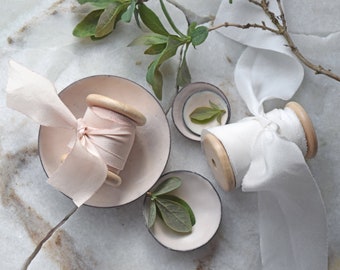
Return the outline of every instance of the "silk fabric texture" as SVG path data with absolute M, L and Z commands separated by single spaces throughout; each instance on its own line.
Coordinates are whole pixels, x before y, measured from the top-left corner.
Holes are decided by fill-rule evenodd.
M 85 203 L 104 183 L 107 177 L 108 165 L 116 173 L 123 169 L 134 140 L 135 130 L 135 126 L 133 122 L 125 117 L 114 112 L 97 107 L 88 107 L 83 118 L 76 119 L 72 113 L 60 99 L 53 84 L 47 79 L 17 63 L 10 60 L 9 77 L 7 87 L 7 106 L 26 115 L 41 125 L 49 127 L 69 129 L 74 130 L 74 136 L 69 143 L 70 151 L 66 158 L 52 175 L 48 178 L 48 183 L 72 199 L 78 207 Z
M 267 31 L 259 29 L 251 29 L 245 30 L 229 27 L 218 30 L 221 34 L 246 46 L 236 65 L 234 75 L 235 83 L 240 95 L 250 111 L 255 116 L 241 121 L 258 121 L 262 123 L 263 129 L 256 137 L 249 150 L 249 163 L 243 175 L 236 179 L 244 192 L 258 192 L 259 225 L 260 243 L 262 265 L 264 270 L 326 270 L 328 266 L 327 224 L 324 206 L 320 191 L 305 161 L 302 151 L 296 144 L 280 134 L 277 123 L 267 117 L 263 105 L 264 101 L 276 98 L 284 100 L 288 100 L 295 94 L 303 79 L 304 74 L 303 67 L 293 55 L 282 37 Z M 267 26 L 275 28 L 262 9 L 246 0 L 235 1 L 231 4 L 225 0 L 220 5 L 215 22 L 215 26 L 225 22 L 244 24 L 248 22 L 262 24 L 264 21 Z M 270 1 L 270 7 L 276 14 L 280 14 L 276 1 Z M 224 133 L 220 139 L 229 134 Z M 207 132 L 215 133 L 213 129 Z

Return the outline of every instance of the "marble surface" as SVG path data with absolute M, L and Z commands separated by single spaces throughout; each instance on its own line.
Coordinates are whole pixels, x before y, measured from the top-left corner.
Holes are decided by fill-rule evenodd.
M 48 185 L 38 156 L 37 141 L 39 126 L 24 116 L 7 108 L 5 100 L 5 87 L 7 82 L 8 60 L 12 58 L 54 81 L 59 91 L 75 80 L 95 74 L 111 74 L 126 77 L 139 83 L 151 91 L 145 80 L 145 70 L 152 58 L 143 55 L 143 48 L 126 46 L 140 31 L 135 24 L 119 24 L 115 34 L 95 43 L 88 40 L 79 40 L 71 35 L 72 29 L 81 16 L 75 0 L 7 0 L 2 2 L 0 13 L 0 208 L 0 269 L 20 269 L 37 244 L 51 228 L 75 207 L 71 201 Z M 147 231 L 142 214 L 143 197 L 121 208 L 96 208 L 83 206 L 55 233 L 32 263 L 30 269 L 228 269 L 261 269 L 257 223 L 257 194 L 243 193 L 239 190 L 226 194 L 217 186 L 202 154 L 200 144 L 184 138 L 174 127 L 171 117 L 171 104 L 176 92 L 174 78 L 179 58 L 166 63 L 162 70 L 166 73 L 164 98 L 161 104 L 167 113 L 171 131 L 172 145 L 169 159 L 165 171 L 184 169 L 197 172 L 211 180 L 219 192 L 223 207 L 222 223 L 215 237 L 206 245 L 196 250 L 182 253 L 169 250 L 159 245 Z M 340 104 L 340 83 L 320 75 L 316 75 L 306 67 L 303 84 L 293 99 L 301 103 L 309 113 L 315 126 L 319 141 L 319 151 L 316 157 L 308 162 L 322 193 L 327 212 L 329 247 L 329 270 L 340 269 L 340 147 L 339 138 L 340 122 L 337 114 Z M 340 22 L 338 18 L 340 2 L 329 0 L 322 1 L 312 0 L 297 1 L 285 0 L 284 4 L 289 28 L 296 43 L 304 55 L 315 63 L 324 65 L 340 75 Z M 229 98 L 232 112 L 231 122 L 239 120 L 248 113 L 235 88 L 233 80 L 233 72 L 236 61 L 244 48 L 240 45 L 224 38 L 215 32 L 211 32 L 206 42 L 195 50 L 189 50 L 188 60 L 192 75 L 192 80 L 208 82 L 220 87 Z M 171 0 L 170 12 L 182 29 L 186 29 L 186 18 L 209 24 L 217 11 L 220 1 Z M 147 4 L 159 10 L 158 1 L 150 0 Z

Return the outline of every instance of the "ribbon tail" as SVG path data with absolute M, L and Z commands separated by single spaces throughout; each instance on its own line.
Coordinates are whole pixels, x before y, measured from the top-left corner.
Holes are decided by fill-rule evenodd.
M 104 184 L 107 174 L 107 167 L 103 160 L 93 155 L 84 148 L 78 140 L 77 140 L 73 148 L 65 160 L 51 176 L 48 180 L 49 184 L 69 197 L 73 199 L 74 202 L 78 207 L 83 204 L 94 195 L 94 193 Z
M 252 114 L 256 115 L 264 113 L 262 105 L 264 101 L 275 98 L 286 100 L 290 99 L 295 93 L 303 80 L 304 72 L 303 66 L 292 52 L 286 45 L 285 38 L 270 31 L 263 31 L 262 29 L 254 28 L 243 30 L 233 27 L 224 27 L 217 30 L 224 36 L 247 46 L 247 47 L 240 57 L 235 68 L 235 84 L 243 100 L 244 100 Z M 249 21 L 260 24 L 264 23 L 269 27 L 275 28 L 270 19 L 259 6 L 253 4 L 245 0 L 239 0 L 231 5 L 226 1 L 221 1 L 220 6 L 215 19 L 215 24 L 219 25 L 224 23 L 226 19 L 231 23 L 237 23 L 245 26 Z M 281 14 L 277 4 L 273 3 L 270 8 L 274 13 Z
M 66 128 L 72 128 L 76 127 L 76 119 L 72 113 L 60 99 L 53 84 L 48 80 L 42 76 L 13 61 L 10 61 L 9 76 L 7 86 L 7 106 L 26 115 L 41 125 Z
M 253 148 L 251 165 L 244 178 L 242 187 L 243 191 L 258 191 L 260 240 L 262 261 L 264 270 L 296 269 L 301 270 L 326 270 L 328 266 L 327 224 L 324 204 L 318 187 L 310 171 L 298 146 L 291 142 L 286 140 L 272 131 L 263 131 L 258 137 Z
M 283 100 L 289 100 L 297 91 L 303 79 L 304 73 L 302 65 L 293 57 L 287 55 L 273 50 L 267 50 L 249 47 L 247 47 L 240 57 L 236 65 L 234 76 L 237 88 L 240 95 L 247 105 L 248 109 L 255 115 L 261 115 L 264 113 L 263 108 L 263 103 L 267 100 L 275 98 Z

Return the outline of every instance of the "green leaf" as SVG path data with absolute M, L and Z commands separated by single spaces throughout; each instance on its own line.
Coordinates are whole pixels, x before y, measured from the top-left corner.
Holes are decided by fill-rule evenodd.
M 217 110 L 221 110 L 220 109 L 217 104 L 216 104 L 210 100 L 209 99 L 209 103 L 211 107 L 212 108 Z
M 158 208 L 165 223 L 168 227 L 177 232 L 184 233 L 188 233 L 192 231 L 192 227 L 189 213 L 188 212 L 185 207 L 184 207 L 179 203 L 178 202 L 162 198 L 156 198 L 155 200 L 157 208 Z
M 95 10 L 89 13 L 81 22 L 77 24 L 73 31 L 73 35 L 80 38 L 89 37 L 95 35 L 96 27 L 98 21 L 100 17 L 104 10 L 105 9 L 101 9 L 99 10 Z
M 147 71 L 146 78 L 147 82 L 152 86 L 152 89 L 156 96 L 159 100 L 162 100 L 162 93 L 163 81 L 163 77 L 160 71 L 159 72 L 158 60 L 154 60 L 149 66 Z
M 192 44 L 194 47 L 199 45 L 203 43 L 206 39 L 208 35 L 209 31 L 207 27 L 203 26 L 200 26 L 191 31 L 190 37 L 191 35 L 191 40 Z
M 139 11 L 140 17 L 143 22 L 151 31 L 165 36 L 169 36 L 170 35 L 163 25 L 162 24 L 160 20 L 156 14 L 144 4 L 140 4 L 138 9 Z
M 140 16 L 139 9 L 137 8 L 135 8 L 134 13 L 135 20 L 138 27 L 141 28 L 139 17 Z
M 116 3 L 120 3 L 120 1 L 118 0 L 78 0 L 78 3 L 82 4 L 86 4 L 87 3 L 91 5 L 96 8 L 105 9 L 109 4 Z
M 111 33 L 109 33 L 106 35 L 101 37 L 97 37 L 93 35 L 94 36 L 89 37 L 91 38 L 91 40 L 95 41 L 103 39 L 109 35 Z
M 156 189 L 152 192 L 152 196 L 157 196 L 168 193 L 180 187 L 181 185 L 181 179 L 177 177 L 170 177 L 165 180 L 160 184 L 156 187 Z
M 197 22 L 193 22 L 189 25 L 188 30 L 187 32 L 188 36 L 192 36 L 192 33 L 195 28 L 196 28 L 197 24 Z
M 197 108 L 189 115 L 192 122 L 195 123 L 200 124 L 204 124 L 214 120 L 216 117 L 218 122 L 220 125 L 221 123 L 222 116 L 227 112 L 223 109 L 220 109 L 216 104 L 210 101 L 209 102 L 211 107 L 199 107 Z
M 163 80 L 161 72 L 159 71 L 159 67 L 167 60 L 176 54 L 178 47 L 183 44 L 183 40 L 182 42 L 177 36 L 169 36 L 168 41 L 166 47 L 160 55 L 149 65 L 146 77 L 147 82 L 151 85 L 154 92 L 157 98 L 161 100 L 162 98 L 162 94 Z
M 166 36 L 155 33 L 149 33 L 142 35 L 134 39 L 128 46 L 145 45 L 150 46 L 148 45 L 166 44 L 168 40 L 168 37 Z
M 151 200 L 150 202 L 150 206 L 148 216 L 147 223 L 147 227 L 150 228 L 154 225 L 156 218 L 157 209 L 156 208 L 156 204 L 154 200 Z
M 218 114 L 216 119 L 219 124 L 221 125 L 222 117 L 224 113 L 220 113 Z
M 111 33 L 113 30 L 117 22 L 120 18 L 123 12 L 125 12 L 128 6 L 128 2 L 123 4 L 116 5 L 112 4 L 108 5 L 107 7 L 101 15 L 98 21 L 95 34 L 96 37 L 102 37 Z
M 196 108 L 190 115 L 191 120 L 201 121 L 214 119 L 217 115 L 220 112 L 216 110 L 209 107 L 198 107 L 200 108 Z
M 163 0 L 160 0 L 161 7 L 164 14 L 170 25 L 175 32 L 180 36 L 184 36 L 185 35 L 181 33 L 174 23 L 166 8 L 164 3 Z
M 194 213 L 192 209 L 187 202 L 180 198 L 174 195 L 162 195 L 158 197 L 174 201 L 181 204 L 186 210 L 189 214 L 192 227 L 193 226 L 195 225 L 196 221 Z
M 190 83 L 191 81 L 191 76 L 187 63 L 186 58 L 184 57 L 178 71 L 176 81 L 177 86 L 181 86 L 183 87 Z
M 166 45 L 165 43 L 161 44 L 156 44 L 151 46 L 147 49 L 144 52 L 144 54 L 152 55 L 156 55 L 162 53 L 163 50 L 165 49 Z
M 131 0 L 131 4 L 130 5 L 127 9 L 122 15 L 121 17 L 122 21 L 126 22 L 130 22 L 135 10 L 136 4 L 137 1 L 135 0 Z

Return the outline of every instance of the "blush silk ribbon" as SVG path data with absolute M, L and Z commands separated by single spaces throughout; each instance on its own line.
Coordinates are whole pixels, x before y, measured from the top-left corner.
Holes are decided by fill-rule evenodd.
M 291 141 L 281 134 L 279 124 L 265 113 L 263 105 L 264 101 L 276 98 L 288 100 L 294 95 L 301 83 L 304 75 L 303 68 L 287 47 L 282 37 L 260 29 L 241 30 L 230 27 L 218 30 L 224 36 L 247 46 L 237 62 L 234 75 L 235 83 L 240 95 L 250 111 L 255 116 L 236 123 L 242 125 L 254 120 L 259 122 L 263 127 L 261 131 L 257 133 L 249 148 L 249 162 L 245 166 L 245 171 L 235 179 L 244 192 L 258 192 L 259 226 L 261 257 L 264 270 L 326 270 L 328 257 L 327 226 L 324 204 L 318 187 L 305 161 L 303 151 L 296 143 Z M 264 21 L 267 26 L 273 26 L 262 10 L 262 9 L 246 0 L 239 0 L 230 5 L 228 1 L 222 1 L 215 20 L 216 25 L 226 22 L 244 24 L 249 22 L 260 24 Z M 275 2 L 270 6 L 276 14 L 280 14 Z M 221 135 L 221 141 L 229 135 L 225 132 Z M 252 134 L 248 133 L 247 137 L 251 138 Z M 214 129 L 207 132 L 215 133 Z
M 57 94 L 55 87 L 49 80 L 13 61 L 10 61 L 9 77 L 7 87 L 7 106 L 24 114 L 43 126 L 69 129 L 74 130 L 74 136 L 69 144 L 70 151 L 66 158 L 52 175 L 48 178 L 48 183 L 72 199 L 78 207 L 85 203 L 102 186 L 106 179 L 107 175 L 108 167 L 116 173 L 123 169 L 134 140 L 135 125 L 134 122 L 123 116 L 108 110 L 97 107 L 88 107 L 83 118 L 76 119 L 72 113 L 60 99 Z

